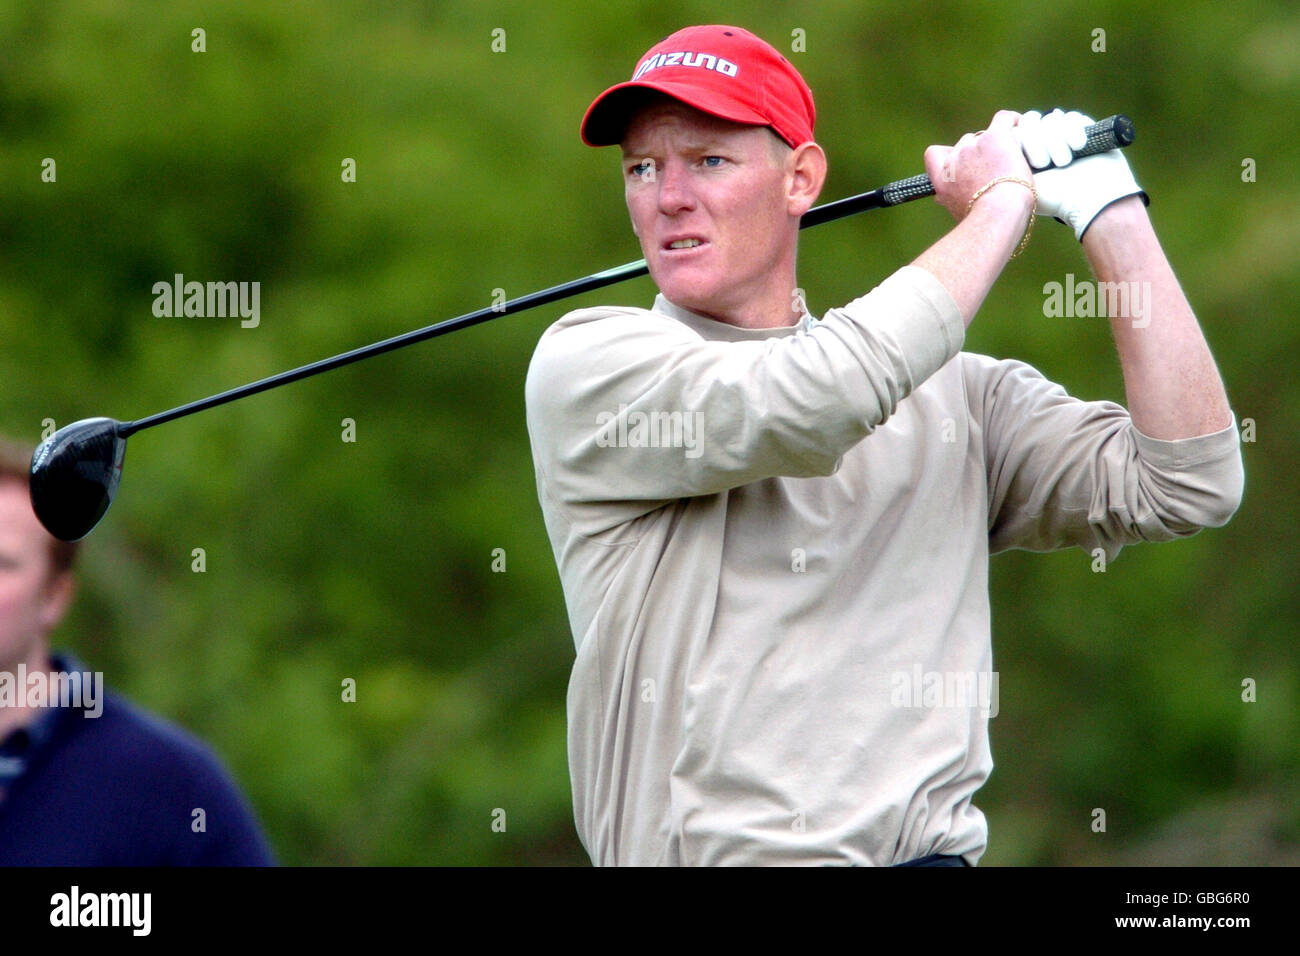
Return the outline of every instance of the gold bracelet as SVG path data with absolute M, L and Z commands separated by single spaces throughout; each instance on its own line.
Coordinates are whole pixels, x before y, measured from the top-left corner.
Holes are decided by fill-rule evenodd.
M 975 192 L 968 204 L 967 213 L 972 209 L 976 200 L 992 187 L 1003 182 L 1012 182 L 1020 184 L 1030 189 L 1034 200 L 1026 230 L 1016 250 L 1009 258 L 1017 258 L 1027 246 L 1036 216 L 1037 194 L 1033 183 L 1014 176 L 1003 176 L 992 180 Z

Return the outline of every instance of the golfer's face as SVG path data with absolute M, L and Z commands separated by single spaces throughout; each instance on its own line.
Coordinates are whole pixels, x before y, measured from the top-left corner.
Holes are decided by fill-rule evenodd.
M 33 649 L 57 620 L 62 606 L 50 580 L 50 537 L 33 513 L 26 487 L 19 481 L 0 480 L 0 670 L 11 670 L 20 661 L 25 661 Z
M 771 294 L 774 279 L 784 278 L 777 265 L 793 255 L 784 163 L 775 155 L 769 130 L 720 120 L 679 103 L 668 102 L 642 109 L 629 123 L 622 142 L 625 191 L 630 216 L 656 286 L 674 304 L 717 318 Z

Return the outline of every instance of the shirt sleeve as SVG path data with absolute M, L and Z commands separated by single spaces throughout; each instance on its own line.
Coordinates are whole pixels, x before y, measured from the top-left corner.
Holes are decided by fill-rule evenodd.
M 1023 362 L 962 353 L 973 423 L 982 428 L 988 481 L 990 553 L 1015 548 L 1041 552 L 1075 545 L 1089 551 L 1101 546 L 1110 560 L 1128 543 L 1169 540 L 1226 524 L 1239 506 L 1245 481 L 1236 418 L 1227 428 L 1211 434 L 1172 441 L 1154 439 L 1138 431 L 1125 408 L 1111 401 L 1082 402 Z
M 603 501 L 645 502 L 644 513 L 666 500 L 715 493 L 770 476 L 825 476 L 835 472 L 844 453 L 888 418 L 907 395 L 957 353 L 965 336 L 960 314 L 945 288 L 926 270 L 908 266 L 888 278 L 868 294 L 828 313 L 806 333 L 760 339 L 712 341 L 678 319 L 645 310 L 589 309 L 571 313 L 546 331 L 534 354 L 525 385 L 529 431 L 536 465 L 552 496 L 565 505 Z

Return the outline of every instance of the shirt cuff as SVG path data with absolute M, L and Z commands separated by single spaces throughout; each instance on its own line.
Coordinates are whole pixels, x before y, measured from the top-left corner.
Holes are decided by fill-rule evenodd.
M 1232 422 L 1222 430 L 1213 433 L 1174 440 L 1156 439 L 1144 434 L 1134 424 L 1133 429 L 1139 452 L 1145 460 L 1172 468 L 1183 468 L 1221 459 L 1240 453 L 1240 442 L 1235 412 L 1231 412 Z

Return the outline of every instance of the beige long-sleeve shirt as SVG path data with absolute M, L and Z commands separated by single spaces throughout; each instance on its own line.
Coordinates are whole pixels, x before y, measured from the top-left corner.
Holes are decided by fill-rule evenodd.
M 1025 363 L 962 352 L 964 324 L 947 290 L 925 270 L 906 266 L 864 297 L 797 327 L 747 331 L 683 310 L 658 297 L 653 307 L 574 310 L 545 331 L 526 380 L 527 419 L 542 509 L 558 567 L 577 651 L 568 692 L 569 760 L 578 836 L 596 864 L 897 863 L 935 853 L 958 854 L 974 865 L 985 850 L 988 827 L 971 800 L 992 769 L 987 720 L 997 711 L 987 574 L 989 554 L 1006 549 L 1102 548 L 1110 560 L 1125 543 L 1171 539 L 1225 523 L 1240 503 L 1243 473 L 1236 426 L 1195 438 L 1164 442 L 1140 434 L 1117 403 L 1077 401 Z

